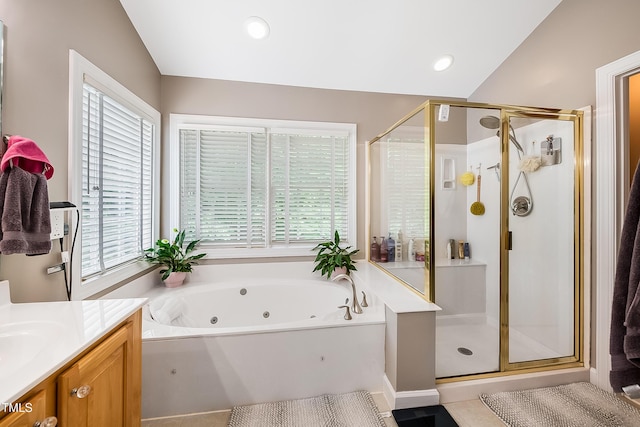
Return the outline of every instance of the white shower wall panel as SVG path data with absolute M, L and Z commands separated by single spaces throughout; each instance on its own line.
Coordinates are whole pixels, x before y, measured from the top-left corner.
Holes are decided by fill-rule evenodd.
M 467 200 L 465 212 L 467 223 L 467 237 L 470 244 L 473 259 L 486 264 L 486 316 L 487 322 L 495 326 L 499 325 L 500 301 L 500 182 L 494 170 L 487 170 L 488 167 L 499 164 L 501 157 L 499 140 L 497 136 L 468 144 L 468 164 L 472 165 L 473 171 L 477 176 L 479 166 L 483 167 L 480 171 L 481 178 L 481 201 L 485 207 L 485 213 L 481 215 L 472 215 L 469 209 L 470 205 L 477 199 L 477 185 L 466 187 L 466 196 Z
M 440 172 L 443 159 L 452 159 L 455 166 L 456 175 L 460 176 L 467 168 L 467 146 L 454 144 L 435 144 L 435 163 L 436 167 L 435 182 L 435 244 L 434 249 L 436 261 L 446 259 L 446 245 L 449 239 L 462 240 L 466 241 L 467 237 L 466 202 L 467 202 L 466 187 L 457 179 L 455 183 L 455 189 L 443 189 L 443 178 Z
M 574 149 L 571 122 L 547 120 L 516 129 L 517 138 L 527 153 L 531 153 L 535 142 L 535 154 L 539 155 L 540 144 L 549 134 L 562 139 L 562 162 L 557 165 L 541 167 L 538 171 L 527 174 L 533 198 L 533 208 L 529 216 L 517 217 L 508 212 L 509 228 L 512 233 L 513 248 L 509 255 L 510 326 L 521 333 L 547 346 L 560 354 L 572 354 L 574 263 L 574 202 Z M 469 144 L 467 162 L 475 167 L 482 163 L 482 201 L 486 208 L 483 216 L 471 215 L 467 207 L 467 238 L 471 245 L 474 258 L 486 263 L 486 310 L 488 322 L 498 324 L 499 319 L 500 283 L 500 184 L 494 172 L 485 169 L 501 161 L 498 137 L 493 137 Z M 511 146 L 510 155 L 509 194 L 517 178 L 519 161 L 515 149 Z M 476 201 L 476 185 L 467 188 L 467 206 Z M 515 195 L 528 195 L 521 179 Z

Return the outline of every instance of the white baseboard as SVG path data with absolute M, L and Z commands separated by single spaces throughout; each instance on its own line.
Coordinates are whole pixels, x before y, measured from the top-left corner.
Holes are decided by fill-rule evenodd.
M 391 409 L 401 409 L 426 406 L 430 406 L 439 404 L 439 393 L 437 389 L 431 389 L 397 392 L 392 385 L 385 374 L 383 378 L 383 394 L 388 404 Z
M 596 368 L 591 367 L 590 370 L 590 382 L 595 385 L 600 386 L 598 383 L 598 372 Z

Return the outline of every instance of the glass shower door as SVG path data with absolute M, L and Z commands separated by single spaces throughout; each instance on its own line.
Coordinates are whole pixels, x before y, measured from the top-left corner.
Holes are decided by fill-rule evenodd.
M 503 162 L 508 160 L 508 179 L 503 182 L 503 201 L 507 206 L 503 216 L 508 233 L 505 244 L 504 276 L 508 277 L 508 282 L 503 284 L 504 299 L 508 298 L 508 304 L 503 304 L 502 362 L 505 369 L 516 369 L 530 366 L 540 366 L 576 360 L 579 346 L 579 331 L 576 313 L 579 307 L 580 280 L 576 280 L 579 273 L 580 247 L 578 180 L 575 157 L 579 125 L 575 116 L 528 116 L 524 114 L 508 114 L 502 125 L 502 133 L 510 135 L 501 139 L 510 148 L 504 152 Z

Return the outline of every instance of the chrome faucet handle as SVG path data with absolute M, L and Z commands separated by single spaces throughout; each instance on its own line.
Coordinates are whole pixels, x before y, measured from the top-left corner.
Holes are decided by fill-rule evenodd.
M 346 310 L 344 317 L 345 320 L 352 320 L 352 317 L 350 311 L 350 307 L 347 305 L 340 305 L 342 306 L 338 306 L 338 308 L 345 308 Z
M 363 296 L 362 300 L 361 307 L 367 307 L 369 306 L 367 300 L 366 295 L 364 291 L 361 291 Z

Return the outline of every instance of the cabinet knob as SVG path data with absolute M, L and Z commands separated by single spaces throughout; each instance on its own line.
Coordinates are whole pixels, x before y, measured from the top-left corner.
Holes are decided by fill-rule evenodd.
M 72 389 L 71 391 L 71 395 L 81 399 L 84 398 L 90 394 L 91 390 L 91 386 L 89 385 L 83 385 L 83 386 L 76 388 Z
M 33 427 L 56 427 L 57 423 L 57 418 L 52 416 L 53 417 L 48 417 L 41 421 L 36 421 L 33 425 Z

